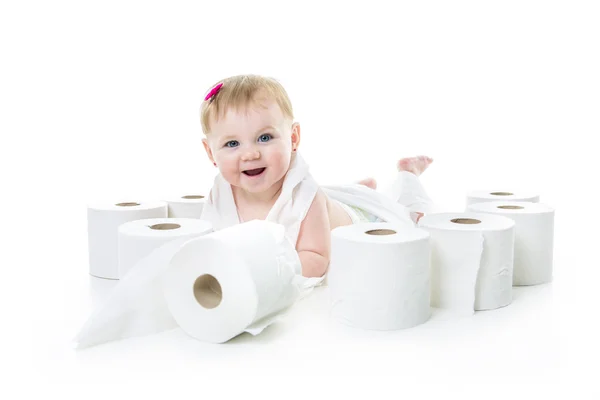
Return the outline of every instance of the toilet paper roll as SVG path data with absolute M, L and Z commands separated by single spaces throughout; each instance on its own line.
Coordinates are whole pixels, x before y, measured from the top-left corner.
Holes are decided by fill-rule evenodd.
M 189 241 L 173 257 L 166 272 L 164 292 L 167 305 L 178 325 L 189 335 L 199 340 L 212 343 L 223 343 L 244 332 L 256 335 L 281 316 L 302 296 L 303 292 L 322 279 L 311 279 L 300 277 L 301 265 L 293 244 L 286 240 L 284 226 L 266 221 L 254 220 L 227 228 Z
M 413 327 L 427 321 L 430 316 L 430 252 L 429 233 L 423 230 L 389 223 L 366 223 L 339 227 L 332 230 L 331 260 L 327 279 L 331 297 L 331 315 L 336 321 L 359 328 L 377 330 L 395 330 Z
M 206 201 L 205 196 L 196 194 L 191 195 L 191 194 L 175 198 L 171 198 L 166 200 L 168 204 L 168 216 L 171 218 L 195 218 L 199 219 L 201 216 L 203 207 Z
M 122 224 L 135 220 L 151 218 L 167 218 L 167 203 L 162 201 L 146 202 L 137 202 L 121 202 L 114 204 L 89 205 L 87 209 L 88 229 L 89 274 L 102 278 L 115 279 L 119 278 L 118 265 L 118 227 Z
M 305 278 L 300 275 L 301 264 L 293 245 L 285 238 L 285 228 L 281 225 L 270 222 L 256 220 L 191 239 L 186 237 L 175 239 L 154 250 L 135 265 L 115 286 L 104 303 L 95 309 L 75 338 L 76 349 L 81 349 L 116 340 L 147 335 L 175 328 L 180 321 L 185 331 L 203 340 L 219 342 L 243 329 L 255 335 L 284 315 L 286 306 L 293 303 L 299 293 L 301 298 L 310 294 L 313 288 L 322 282 L 322 278 Z M 215 290 L 214 281 L 207 277 L 197 280 L 208 267 L 221 288 L 222 300 L 219 306 L 207 309 L 196 300 L 196 295 L 203 299 L 202 293 Z M 178 282 L 178 276 L 186 271 L 200 273 L 190 282 L 186 280 Z M 171 275 L 169 286 L 165 286 L 167 271 L 178 266 L 175 276 Z M 170 294 L 170 308 L 165 297 L 165 288 Z M 231 304 L 241 304 L 240 308 L 227 308 Z M 175 320 L 170 310 L 175 311 L 179 321 Z M 204 240 L 218 234 L 216 239 Z M 202 245 L 196 244 L 197 240 L 202 240 Z M 170 264 L 177 254 L 176 262 Z M 255 288 L 249 292 L 248 286 Z M 178 254 L 185 248 L 184 254 Z M 244 329 L 246 323 L 251 324 Z
M 467 194 L 467 207 L 472 204 L 499 200 L 502 201 L 516 201 L 535 202 L 539 202 L 540 194 L 529 192 L 522 192 L 500 191 L 472 191 Z
M 534 285 L 552 282 L 553 268 L 554 216 L 555 212 L 553 208 L 542 203 L 497 201 L 470 205 L 469 209 L 475 212 L 501 215 L 515 221 L 515 233 L 513 285 L 517 286 Z
M 190 238 L 200 236 L 214 231 L 210 222 L 191 218 L 156 218 L 154 219 L 145 219 L 128 222 L 119 226 L 118 231 L 118 254 L 119 278 L 121 278 L 138 262 L 157 248 L 168 242 L 178 238 L 188 237 Z
M 479 213 L 467 212 L 465 213 L 441 213 L 427 215 L 420 219 L 418 226 L 431 234 L 432 257 L 431 300 L 434 307 L 448 309 L 463 314 L 473 314 L 475 310 L 495 309 L 510 304 L 512 300 L 512 281 L 514 254 L 514 221 L 506 217 Z

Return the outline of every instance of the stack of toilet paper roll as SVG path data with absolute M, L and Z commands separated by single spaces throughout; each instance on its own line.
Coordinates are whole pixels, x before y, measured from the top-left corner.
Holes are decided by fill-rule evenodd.
M 440 213 L 427 215 L 420 219 L 418 226 L 431 234 L 431 303 L 434 307 L 448 309 L 460 314 L 467 315 L 473 314 L 477 310 L 485 310 L 494 309 L 508 305 L 512 300 L 512 282 L 514 251 L 514 221 L 502 216 L 472 213 Z
M 209 223 L 200 219 L 205 199 L 198 194 L 157 202 L 122 202 L 88 207 L 89 268 L 92 276 L 120 280 L 102 304 L 97 307 L 77 337 L 78 347 L 82 348 L 114 340 L 164 331 L 178 326 L 195 339 L 212 343 L 223 343 L 244 332 L 256 335 L 287 312 L 294 303 L 323 282 L 325 278 L 304 278 L 301 273 L 301 264 L 294 245 L 286 239 L 284 226 L 270 222 L 254 220 L 214 232 Z M 363 223 L 335 228 L 331 234 L 331 260 L 327 277 L 331 300 L 331 315 L 335 320 L 354 327 L 377 330 L 407 329 L 425 323 L 431 316 L 430 305 L 467 314 L 504 307 L 512 302 L 512 285 L 533 285 L 552 281 L 552 267 L 554 209 L 539 203 L 539 194 L 479 191 L 468 193 L 466 212 L 429 214 L 421 218 L 414 228 L 388 223 Z
M 193 194 L 188 194 L 188 195 L 165 199 L 168 205 L 168 218 L 201 218 L 203 207 L 206 201 L 205 195 Z
M 205 233 L 206 226 L 192 221 L 185 221 L 181 219 L 200 219 L 205 199 L 203 195 L 188 195 L 161 201 L 142 202 L 138 201 L 124 201 L 106 204 L 97 204 L 89 205 L 87 209 L 88 223 L 88 234 L 89 272 L 94 277 L 110 279 L 119 279 L 140 255 L 156 245 L 180 236 L 192 236 Z M 156 219 L 150 228 L 146 225 L 134 221 Z M 162 218 L 171 220 L 157 221 Z M 174 226 L 182 222 L 178 228 Z M 125 263 L 120 267 L 120 263 Z
M 285 229 L 282 225 L 260 220 L 255 220 L 192 238 L 182 237 L 164 243 L 136 262 L 123 277 L 102 306 L 96 309 L 75 339 L 80 349 L 114 340 L 160 332 L 180 326 L 187 334 L 199 340 L 212 343 L 223 343 L 244 332 L 255 335 L 284 315 L 294 303 L 321 282 L 322 278 L 305 278 L 301 276 L 301 264 L 294 245 L 285 237 Z M 148 238 L 142 235 L 140 240 Z
M 331 298 L 331 314 L 334 319 L 344 324 L 359 328 L 378 330 L 393 330 L 410 328 L 423 323 L 430 318 L 430 252 L 429 235 L 426 231 L 388 223 L 366 223 L 338 227 L 332 230 L 331 259 L 328 275 L 328 282 Z
M 473 212 L 498 215 L 513 220 L 515 224 L 514 262 L 513 285 L 517 286 L 526 285 L 536 285 L 551 282 L 553 273 L 554 209 L 547 205 L 535 202 L 515 201 L 494 201 L 468 205 L 468 210 Z
M 146 202 L 126 201 L 110 204 L 97 204 L 89 205 L 87 209 L 88 229 L 88 239 L 89 271 L 91 275 L 100 278 L 119 279 L 118 254 L 118 227 L 127 222 L 143 219 L 154 218 L 167 218 L 167 203 L 163 201 Z

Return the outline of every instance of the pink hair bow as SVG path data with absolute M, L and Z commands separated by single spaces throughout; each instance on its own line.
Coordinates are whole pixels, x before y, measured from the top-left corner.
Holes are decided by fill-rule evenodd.
M 220 83 L 216 85 L 216 86 L 212 88 L 205 98 L 205 101 L 209 100 L 212 97 L 218 93 L 223 85 L 223 83 Z

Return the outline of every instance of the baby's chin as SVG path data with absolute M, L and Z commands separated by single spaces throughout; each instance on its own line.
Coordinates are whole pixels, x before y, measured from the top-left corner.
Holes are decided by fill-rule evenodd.
M 235 183 L 229 182 L 231 186 L 236 188 L 237 189 L 242 190 L 248 193 L 256 194 L 260 193 L 265 192 L 272 186 L 267 184 L 253 185 L 245 185 L 240 182 L 241 181 L 236 181 Z

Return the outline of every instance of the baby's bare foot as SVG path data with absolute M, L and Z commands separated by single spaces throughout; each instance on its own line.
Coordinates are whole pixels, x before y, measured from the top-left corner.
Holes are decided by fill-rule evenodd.
M 377 186 L 376 180 L 373 178 L 365 178 L 357 183 L 368 187 L 374 190 L 376 190 Z
M 433 161 L 433 159 L 429 157 L 425 156 L 416 156 L 418 157 L 405 158 L 398 160 L 397 167 L 398 171 L 407 171 L 412 173 L 418 176 L 424 172 L 427 168 Z

